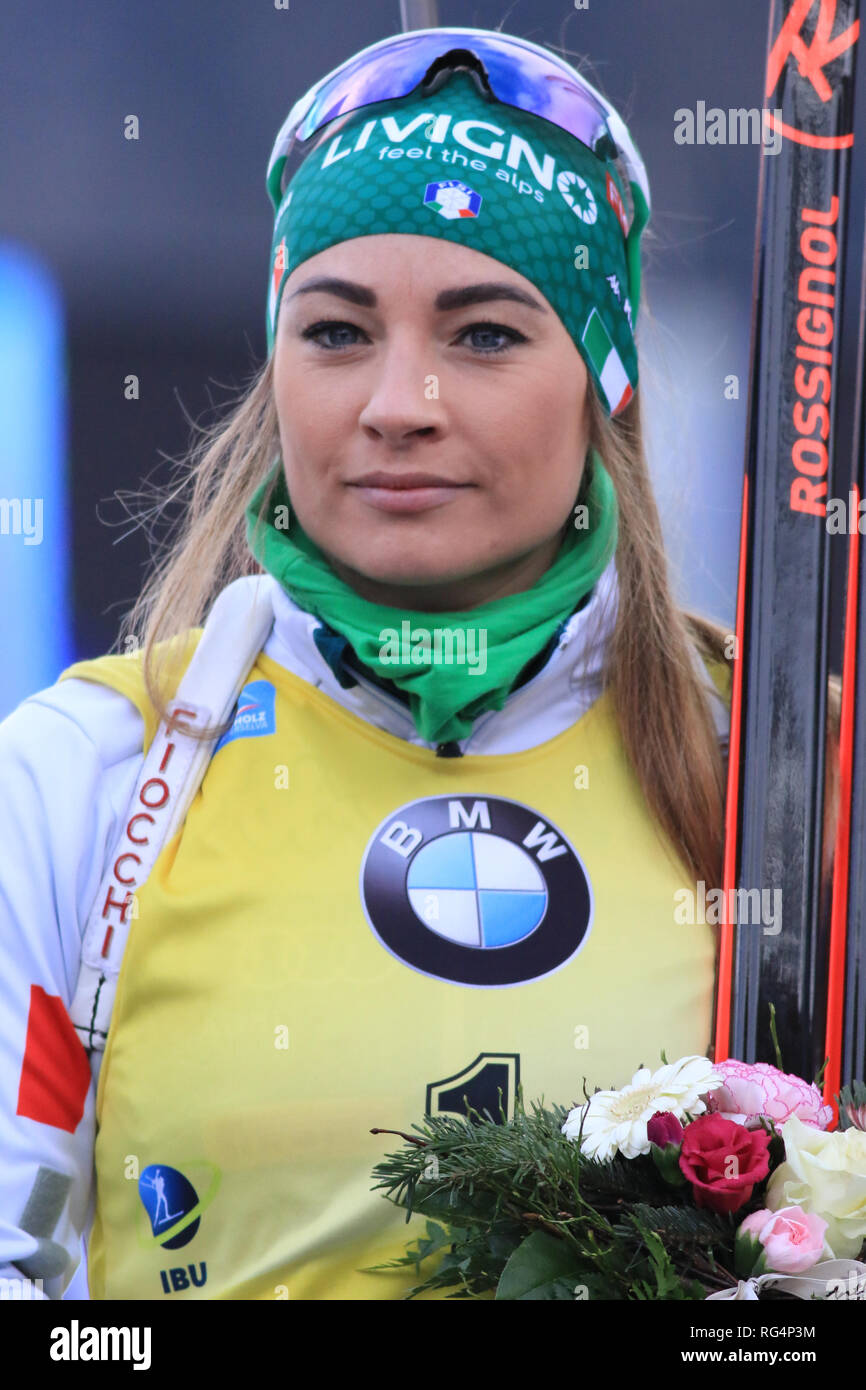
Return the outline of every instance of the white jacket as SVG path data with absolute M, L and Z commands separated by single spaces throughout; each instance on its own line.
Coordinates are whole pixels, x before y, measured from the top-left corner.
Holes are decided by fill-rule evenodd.
M 143 760 L 143 721 L 136 707 L 120 692 L 72 677 L 26 698 L 0 725 L 0 989 L 0 1278 L 21 1280 L 22 1272 L 36 1283 L 23 1282 L 23 1297 L 62 1298 L 82 1257 L 82 1240 L 92 1219 L 95 1086 L 90 1084 L 82 1118 L 72 1132 L 16 1114 L 32 987 L 61 999 L 68 1010 L 78 977 L 83 929 L 120 833 Z M 517 752 L 546 741 L 576 722 L 599 696 L 605 646 L 616 615 L 616 573 L 612 560 L 583 609 L 570 618 L 554 651 L 540 672 L 508 698 L 502 710 L 482 715 L 460 751 L 488 755 Z M 320 622 L 300 608 L 267 576 L 275 620 L 264 646 L 265 654 L 365 720 L 416 745 L 424 746 L 403 703 L 363 679 L 349 690 L 342 687 L 312 639 Z M 728 712 L 695 651 L 695 663 L 710 692 L 720 740 L 727 746 Z M 86 1287 L 80 1274 L 69 1294 L 86 1298 Z

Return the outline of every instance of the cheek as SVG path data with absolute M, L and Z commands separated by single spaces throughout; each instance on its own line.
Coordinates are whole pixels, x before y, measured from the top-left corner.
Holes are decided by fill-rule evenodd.
M 287 470 L 319 467 L 321 459 L 333 458 L 345 433 L 343 415 L 331 389 L 321 380 L 304 380 L 303 374 L 285 369 L 281 371 L 274 370 L 274 399 L 280 438 Z
M 589 431 L 589 414 L 586 387 L 575 377 L 571 362 L 558 362 L 541 369 L 527 382 L 512 422 L 513 431 L 512 438 L 525 440 L 538 462 L 539 467 L 544 466 L 548 477 L 582 466 Z

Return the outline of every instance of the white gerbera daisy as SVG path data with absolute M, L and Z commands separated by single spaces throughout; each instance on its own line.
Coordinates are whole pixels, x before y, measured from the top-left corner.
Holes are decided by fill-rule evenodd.
M 703 1113 L 707 1107 L 700 1096 L 718 1087 L 724 1078 L 713 1069 L 713 1065 L 705 1056 L 687 1056 L 652 1073 L 644 1067 L 634 1074 L 630 1084 L 620 1090 L 597 1091 L 584 1106 L 573 1108 L 561 1130 L 570 1139 L 576 1139 L 583 1121 L 581 1152 L 592 1160 L 607 1161 L 618 1152 L 628 1159 L 651 1152 L 647 1135 L 647 1124 L 654 1114 L 660 1111 L 673 1113 L 679 1119 Z

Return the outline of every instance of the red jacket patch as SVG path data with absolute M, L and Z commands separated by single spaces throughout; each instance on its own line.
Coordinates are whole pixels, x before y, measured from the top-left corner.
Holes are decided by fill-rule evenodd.
M 74 1133 L 83 1115 L 85 1101 L 91 1080 L 91 1072 L 87 1054 L 74 1028 L 62 997 L 49 995 L 41 986 L 32 984 L 26 1042 L 22 1063 L 16 1114 Z

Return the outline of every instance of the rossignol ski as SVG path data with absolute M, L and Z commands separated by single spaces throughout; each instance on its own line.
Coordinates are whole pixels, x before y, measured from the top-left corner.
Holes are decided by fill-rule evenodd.
M 761 149 L 747 444 L 743 494 L 723 886 L 724 903 L 714 1057 L 775 1062 L 769 1007 L 775 1005 L 779 1041 L 785 1069 L 812 1079 L 823 1066 L 826 1022 L 829 916 L 822 878 L 829 589 L 826 507 L 833 471 L 843 270 L 853 123 L 854 72 L 859 33 L 858 0 L 772 0 L 764 95 L 764 127 L 781 139 L 778 153 Z
M 844 629 L 839 771 L 840 797 L 833 886 L 826 1050 L 828 1057 L 827 1090 L 835 1095 L 841 1084 L 866 1076 L 866 708 L 866 567 L 860 546 L 861 506 L 866 490 L 866 247 L 864 243 L 861 286 L 854 442 L 850 488 L 844 502 L 849 543 Z

